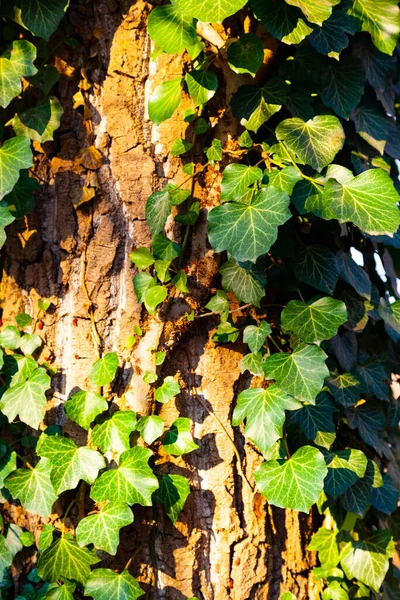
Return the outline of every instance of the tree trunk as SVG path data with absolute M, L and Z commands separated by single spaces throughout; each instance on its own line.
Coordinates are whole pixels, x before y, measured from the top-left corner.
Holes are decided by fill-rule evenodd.
M 279 599 L 284 590 L 293 592 L 299 600 L 318 597 L 318 588 L 312 581 L 311 570 L 317 561 L 306 548 L 319 519 L 315 514 L 305 515 L 268 506 L 262 495 L 253 490 L 252 470 L 262 461 L 258 453 L 230 423 L 236 393 L 251 384 L 240 372 L 239 363 L 243 354 L 240 343 L 217 345 L 210 341 L 218 320 L 212 317 L 189 322 L 181 317 L 191 307 L 205 306 L 219 267 L 206 239 L 206 210 L 217 202 L 219 173 L 210 169 L 194 190 L 204 212 L 193 233 L 187 258 L 191 295 L 189 300 L 171 299 L 159 317 L 149 317 L 136 302 L 132 281 L 135 270 L 128 256 L 132 247 L 151 244 L 145 218 L 145 204 L 148 196 L 171 180 L 181 183 L 180 158 L 171 158 L 167 152 L 175 138 L 185 136 L 184 110 L 191 104 L 183 102 L 176 117 L 157 127 L 146 116 L 147 96 L 157 83 L 181 75 L 185 66 L 182 57 L 165 55 L 152 62 L 146 23 L 150 6 L 141 0 L 134 3 L 103 0 L 93 3 L 73 1 L 67 14 L 73 34 L 81 43 L 74 49 L 64 43 L 61 36 L 54 63 L 61 74 L 57 92 L 65 112 L 56 140 L 39 147 L 34 170 L 42 185 L 37 197 L 37 211 L 12 226 L 3 255 L 0 299 L 4 324 L 10 324 L 17 312 L 35 312 L 38 297 L 50 299 L 55 307 L 42 317 L 45 345 L 41 356 L 58 369 L 45 422 L 63 425 L 64 433 L 85 444 L 85 433 L 65 417 L 62 404 L 75 390 L 90 386 L 87 376 L 99 350 L 94 327 L 100 336 L 100 352 L 117 351 L 123 362 L 113 389 L 107 390 L 108 400 L 146 415 L 154 410 L 150 386 L 142 381 L 145 371 L 155 370 L 152 351 L 167 350 L 167 360 L 156 370 L 159 377 L 178 374 L 183 392 L 159 411 L 168 426 L 177 416 L 190 417 L 199 449 L 184 457 L 168 458 L 155 446 L 155 473 L 171 472 L 185 475 L 190 480 L 191 494 L 175 527 L 164 515 L 161 506 L 152 514 L 151 510 L 134 507 L 135 523 L 122 531 L 118 556 L 104 558 L 104 567 L 121 568 L 139 547 L 130 569 L 151 598 L 181 600 L 195 596 L 203 600 Z M 34 518 L 12 506 L 7 506 L 14 519 L 38 534 L 43 519 Z M 74 207 L 82 184 L 99 187 L 93 200 Z M 132 352 L 125 348 L 126 338 L 139 322 L 145 334 Z M 232 124 L 228 111 L 214 122 L 227 141 Z M 226 104 L 233 92 L 228 74 L 220 72 L 220 85 Z M 102 153 L 102 165 L 97 169 L 96 157 L 83 150 L 93 145 Z M 195 161 L 201 162 L 204 148 L 195 147 Z M 232 438 L 240 454 L 240 466 L 235 455 Z M 240 475 L 242 468 L 252 488 Z M 173 232 L 179 242 L 182 231 Z M 94 325 L 90 317 L 93 304 Z

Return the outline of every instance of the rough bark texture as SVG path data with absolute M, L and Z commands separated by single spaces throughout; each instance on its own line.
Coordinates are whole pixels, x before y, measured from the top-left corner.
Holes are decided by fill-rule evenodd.
M 117 558 L 105 557 L 104 565 L 121 568 L 136 549 L 142 545 L 130 569 L 153 599 L 183 600 L 194 595 L 203 600 L 278 599 L 283 592 L 290 590 L 300 599 L 319 597 L 309 573 L 317 561 L 306 549 L 317 518 L 267 506 L 261 494 L 252 492 L 240 476 L 231 442 L 213 414 L 217 416 L 240 450 L 242 467 L 251 483 L 251 472 L 261 459 L 255 450 L 230 423 L 234 398 L 250 382 L 241 376 L 238 365 L 243 352 L 239 344 L 217 346 L 210 341 L 217 322 L 211 318 L 186 323 L 181 317 L 189 303 L 195 307 L 206 302 L 219 267 L 206 241 L 206 210 L 217 202 L 219 173 L 209 171 L 194 189 L 204 212 L 192 235 L 189 264 L 191 299 L 171 298 L 159 318 L 142 317 L 131 283 L 135 271 L 127 255 L 132 247 L 150 243 L 145 217 L 146 198 L 173 177 L 179 182 L 179 159 L 169 159 L 168 149 L 175 138 L 186 135 L 182 114 L 190 101 L 184 101 L 175 119 L 155 128 L 146 116 L 146 98 L 157 83 L 181 74 L 185 66 L 182 57 L 161 56 L 153 63 L 145 24 L 150 6 L 141 0 L 134 3 L 101 0 L 94 4 L 72 1 L 68 15 L 74 35 L 82 42 L 74 51 L 63 44 L 57 49 L 56 65 L 61 73 L 58 93 L 65 112 L 56 141 L 43 145 L 34 168 L 42 184 L 35 213 L 12 227 L 5 247 L 0 295 L 4 324 L 8 324 L 19 311 L 33 312 L 38 297 L 52 299 L 55 308 L 43 317 L 44 357 L 59 369 L 45 422 L 61 424 L 78 443 L 85 443 L 86 434 L 66 418 L 61 405 L 78 388 L 87 388 L 90 365 L 97 358 L 86 288 L 93 306 L 102 351 L 116 350 L 125 360 L 113 389 L 106 390 L 110 402 L 146 415 L 154 409 L 150 387 L 141 380 L 145 371 L 155 370 L 153 351 L 166 348 L 169 356 L 157 373 L 161 376 L 179 373 L 182 394 L 159 411 L 168 426 L 179 415 L 191 417 L 198 450 L 182 458 L 167 459 L 159 449 L 155 462 L 157 472 L 182 473 L 190 479 L 192 492 L 176 527 L 158 510 L 135 509 L 135 524 L 123 530 Z M 6 508 L 18 522 L 38 533 L 45 519 L 37 520 L 13 505 Z M 99 188 L 94 199 L 75 208 L 73 204 L 82 183 L 94 185 L 97 176 Z M 229 145 L 229 132 L 234 126 L 227 111 L 215 122 L 220 140 Z M 140 321 L 145 334 L 132 353 L 125 349 L 126 337 Z M 228 73 L 220 73 L 222 103 L 234 92 Z M 98 170 L 84 149 L 93 144 L 102 154 L 102 163 Z M 265 39 L 266 59 L 274 54 L 274 44 Z M 202 148 L 197 148 L 196 160 L 203 158 Z M 183 232 L 173 231 L 178 240 Z M 71 526 L 77 516 L 72 511 Z

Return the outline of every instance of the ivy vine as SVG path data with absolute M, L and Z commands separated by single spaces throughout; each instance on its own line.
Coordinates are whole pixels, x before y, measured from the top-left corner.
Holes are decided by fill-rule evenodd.
M 187 53 L 185 73 L 152 89 L 147 112 L 155 127 L 174 116 L 184 96 L 193 106 L 184 113 L 188 136 L 173 141 L 170 156 L 183 158 L 181 184 L 171 181 L 147 199 L 146 216 L 152 239 L 151 248 L 136 247 L 129 256 L 137 268 L 133 287 L 146 319 L 159 314 L 165 302 L 191 295 L 190 240 L 200 215 L 208 210 L 208 242 L 221 261 L 215 292 L 204 306 L 186 312 L 187 323 L 203 317 L 216 320 L 212 341 L 216 344 L 232 343 L 241 338 L 248 348 L 239 368 L 254 377 L 250 387 L 237 395 L 232 422 L 262 457 L 249 482 L 243 474 L 239 451 L 234 447 L 242 483 L 263 494 L 271 505 L 308 513 L 314 504 L 324 523 L 313 536 L 308 549 L 318 552 L 319 566 L 314 569 L 315 581 L 322 581 L 322 599 L 397 598 L 400 573 L 392 561 L 399 538 L 399 402 L 393 395 L 392 374 L 397 374 L 400 333 L 400 295 L 395 276 L 399 271 L 400 229 L 398 160 L 400 156 L 398 39 L 400 31 L 400 12 L 395 0 L 176 0 L 151 10 L 147 30 L 153 44 L 153 61 L 162 53 Z M 63 492 L 77 490 L 60 518 L 43 526 L 37 546 L 37 562 L 19 599 L 73 599 L 76 589 L 97 600 L 138 598 L 145 593 L 128 571 L 134 555 L 121 573 L 98 567 L 101 552 L 116 555 L 120 530 L 134 521 L 133 505 L 152 506 L 159 502 L 175 524 L 190 492 L 189 482 L 182 475 L 158 475 L 152 459 L 156 441 L 167 455 L 178 456 L 197 450 L 188 417 L 180 417 L 167 429 L 157 413 L 141 416 L 128 409 L 111 413 L 104 390 L 115 378 L 121 358 L 113 352 L 102 355 L 93 309 L 85 286 L 98 361 L 90 368 L 90 386 L 72 395 L 64 405 L 66 416 L 87 432 L 87 446 L 79 446 L 56 426 L 46 426 L 43 421 L 54 368 L 35 359 L 42 345 L 40 319 L 52 306 L 41 299 L 35 315 L 21 314 L 0 332 L 1 401 L 0 486 L 3 501 L 19 501 L 28 512 L 48 518 Z M 58 77 L 47 42 L 68 9 L 65 0 L 20 0 L 0 8 L 4 45 L 0 61 L 0 98 L 2 130 L 0 153 L 0 244 L 5 244 L 7 226 L 34 209 L 33 193 L 39 184 L 30 171 L 38 145 L 53 139 L 64 110 L 53 93 Z M 0 538 L 1 595 L 11 599 L 10 566 L 21 547 L 35 544 L 32 534 L 4 521 Z M 145 373 L 143 380 L 154 387 L 154 403 L 169 403 L 181 392 L 177 377 L 158 378 L 168 352 L 154 348 L 154 369 Z M 209 210 L 194 195 L 196 182 L 204 184 L 207 171 L 220 175 L 220 203 Z M 227 143 L 214 136 L 215 114 L 230 110 L 234 124 Z M 238 83 L 228 106 L 224 105 L 223 80 L 225 72 Z M 133 349 L 144 333 L 138 323 L 125 343 Z M 176 238 L 164 231 L 171 218 L 180 227 Z M 71 528 L 66 521 L 74 506 L 79 515 Z M 376 266 L 383 257 L 389 275 L 384 277 Z M 204 160 L 194 162 L 194 150 L 203 150 Z M 87 486 L 94 510 L 87 512 Z M 235 442 L 214 415 L 233 447 Z M 96 148 L 87 149 L 96 162 Z M 287 590 L 283 600 L 295 597 Z

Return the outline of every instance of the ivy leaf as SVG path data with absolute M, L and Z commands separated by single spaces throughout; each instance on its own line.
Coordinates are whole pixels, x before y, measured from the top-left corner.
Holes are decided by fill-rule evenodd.
M 335 438 L 335 433 L 336 429 L 333 420 L 333 415 L 335 408 L 328 394 L 322 391 L 317 397 L 315 406 L 308 404 L 292 413 L 292 419 L 297 422 L 307 439 L 312 441 L 317 445 L 329 449 Z
M 258 18 L 262 20 L 266 28 L 272 36 L 280 40 L 286 44 L 299 44 L 306 36 L 312 32 L 312 29 L 302 17 L 302 12 L 294 6 L 290 6 L 283 0 L 269 0 L 267 5 L 264 0 L 251 0 L 251 6 Z
M 269 184 L 276 188 L 285 192 L 290 196 L 296 183 L 300 180 L 304 181 L 301 177 L 298 170 L 293 166 L 289 166 L 282 169 L 277 169 L 268 174 L 268 180 Z
M 152 250 L 155 258 L 165 260 L 172 260 L 178 257 L 180 253 L 181 249 L 180 245 L 172 241 L 163 235 L 155 235 L 152 241 Z
M 212 142 L 211 146 L 207 149 L 205 151 L 207 158 L 210 163 L 210 164 L 214 164 L 217 160 L 218 161 L 222 160 L 222 154 L 223 154 L 221 141 L 218 139 L 214 139 Z
M 6 390 L 0 401 L 0 410 L 6 415 L 10 422 L 14 420 L 18 416 L 25 423 L 34 429 L 38 429 L 43 417 L 44 408 L 46 404 L 46 398 L 45 393 L 50 387 L 50 378 L 44 368 L 36 368 L 26 381 L 16 384 Z
M 133 522 L 133 515 L 131 510 L 126 503 L 119 502 L 109 502 L 97 513 L 89 515 L 80 521 L 76 530 L 76 538 L 80 547 L 93 543 L 96 548 L 104 551 L 114 556 L 116 554 L 119 542 L 119 530 Z
M 1 443 L 0 448 L 0 490 L 4 485 L 4 481 L 7 476 L 11 473 L 16 470 L 16 453 L 7 445 Z
M 20 10 L 19 18 L 24 26 L 36 36 L 41 37 L 48 41 L 50 36 L 56 29 L 68 6 L 68 2 L 64 0 L 34 0 L 18 0 L 17 5 Z
M 324 292 L 332 294 L 335 288 L 339 274 L 335 256 L 327 247 L 316 245 L 304 246 L 300 248 L 297 258 L 294 263 L 296 275 L 300 281 L 302 281 L 308 285 Z
M 382 364 L 378 359 L 373 357 L 365 362 L 361 365 L 357 365 L 354 370 L 354 373 L 362 383 L 362 391 L 369 395 L 373 395 L 380 400 L 385 401 L 389 399 L 388 376 Z
M 139 447 L 134 447 L 122 453 L 118 467 L 104 472 L 95 482 L 91 490 L 91 498 L 97 502 L 101 502 L 107 500 L 125 502 L 130 505 L 137 504 L 144 506 L 151 506 L 151 495 L 158 487 L 158 481 L 148 464 L 148 460 L 152 454 L 150 450 Z
M 252 85 L 241 86 L 231 99 L 231 108 L 234 115 L 246 129 L 256 132 L 273 115 L 278 112 L 286 101 L 288 86 L 283 79 L 276 77 L 268 81 L 262 88 Z
M 163 439 L 163 448 L 166 453 L 176 456 L 180 456 L 196 450 L 199 446 L 194 441 L 191 434 L 191 422 L 189 418 L 182 417 L 175 420 L 170 427 L 170 428 L 166 433 Z
M 222 285 L 225 290 L 234 292 L 237 299 L 240 302 L 250 303 L 257 307 L 260 307 L 260 301 L 265 295 L 265 288 L 264 290 L 265 281 L 261 282 L 253 273 L 251 268 L 246 268 L 240 265 L 232 258 L 222 265 L 219 271 L 222 276 Z
M 59 128 L 62 115 L 64 111 L 56 97 L 48 97 L 40 102 L 34 107 L 18 114 L 10 121 L 17 135 L 24 135 L 30 139 L 42 143 L 53 140 L 54 131 Z
M 339 271 L 339 276 L 351 286 L 352 286 L 359 295 L 369 300 L 371 299 L 371 282 L 367 274 L 362 267 L 357 264 L 348 254 L 338 251 L 336 254 L 337 263 Z
M 357 32 L 358 28 L 358 20 L 351 15 L 347 14 L 344 8 L 340 4 L 333 12 L 330 18 L 323 23 L 322 27 L 317 28 L 309 35 L 308 40 L 313 47 L 320 53 L 326 55 L 333 55 L 340 54 L 341 51 L 348 46 L 349 40 L 347 34 L 353 34 Z
M 90 573 L 90 566 L 100 561 L 95 550 L 89 550 L 86 548 L 80 548 L 75 540 L 69 535 L 63 535 L 40 555 L 37 564 L 37 575 L 48 582 L 54 582 L 64 578 L 75 580 L 83 584 L 85 583 Z
M 20 173 L 20 176 L 12 191 L 4 197 L 4 202 L 7 203 L 10 213 L 16 218 L 20 218 L 33 211 L 35 207 L 35 200 L 33 192 L 40 187 L 38 182 L 33 178 L 29 176 L 28 171 L 24 170 Z
M 51 465 L 49 459 L 43 458 L 34 469 L 24 468 L 18 469 L 9 475 L 5 480 L 4 484 L 14 498 L 18 498 L 25 509 L 29 512 L 47 517 L 51 515 L 53 505 L 57 497 L 50 478 L 50 473 Z
M 370 85 L 378 90 L 382 90 L 386 88 L 392 75 L 396 60 L 395 58 L 379 51 L 370 39 L 360 36 L 354 44 L 353 49 L 353 53 L 361 62 L 364 68 L 367 80 L 370 84 Z
M 373 105 L 361 103 L 352 114 L 351 118 L 358 134 L 382 155 L 384 152 L 388 137 L 388 127 L 389 121 L 381 108 L 377 104 Z
M 57 583 L 50 584 L 44 597 L 47 600 L 74 600 L 74 596 L 73 594 L 77 586 L 72 582 L 67 581 L 61 584 Z
M 336 374 L 326 380 L 326 384 L 336 401 L 346 408 L 355 405 L 359 401 L 361 392 L 361 384 L 359 379 L 351 373 Z
M 346 410 L 346 413 L 348 424 L 351 429 L 358 429 L 359 434 L 364 441 L 373 448 L 379 447 L 379 442 L 377 432 L 384 428 L 385 421 L 382 411 L 378 407 L 373 404 L 366 402 L 354 408 L 350 408 Z
M 329 372 L 325 362 L 327 355 L 318 347 L 314 345 L 300 344 L 291 354 L 287 353 L 277 353 L 266 358 L 264 362 L 263 368 L 266 378 L 275 379 L 278 385 L 281 389 L 299 400 L 315 404 L 315 398 L 322 388 L 324 380 Z
M 155 392 L 155 398 L 158 402 L 165 403 L 173 398 L 180 393 L 180 387 L 178 383 L 172 376 L 169 376 L 164 379 L 163 383 Z
M 329 339 L 336 334 L 340 326 L 344 324 L 347 320 L 347 311 L 344 303 L 331 297 L 323 297 L 316 300 L 314 299 L 306 303 L 295 300 L 290 301 L 281 313 L 281 324 L 284 329 L 292 332 L 305 342 L 310 343 Z
M 399 494 L 396 488 L 394 487 L 392 479 L 386 475 L 382 477 L 384 485 L 377 488 L 372 488 L 371 501 L 371 505 L 379 511 L 389 515 L 396 510 L 398 503 L 399 498 Z
M 33 334 L 25 334 L 21 337 L 20 344 L 20 348 L 22 352 L 26 355 L 30 355 L 34 353 L 36 349 L 37 349 L 41 346 L 43 342 L 39 335 Z
M 261 66 L 264 58 L 264 53 L 261 40 L 257 35 L 250 33 L 244 35 L 237 41 L 235 41 L 228 46 L 227 52 L 228 64 L 234 72 L 239 74 L 248 73 L 254 77 Z
M 247 370 L 254 375 L 262 375 L 262 362 L 263 358 L 261 353 L 249 353 L 243 357 L 239 363 L 240 372 L 243 373 Z
M 342 149 L 345 137 L 344 132 L 339 120 L 335 116 L 327 115 L 320 115 L 311 119 L 306 122 L 298 118 L 287 119 L 281 122 L 276 129 L 276 135 L 278 139 L 284 141 L 287 147 L 299 157 L 304 163 L 308 164 L 318 171 L 332 162 L 337 153 Z
M 160 47 L 165 53 L 180 54 L 185 48 L 189 48 L 195 44 L 197 40 L 196 29 L 192 17 L 188 17 L 183 14 L 172 5 L 160 6 L 153 9 L 150 14 L 148 20 L 148 31 L 152 41 Z
M 0 107 L 5 108 L 8 106 L 12 99 L 21 93 L 21 78 L 37 73 L 37 70 L 33 63 L 36 58 L 36 47 L 31 43 L 25 40 L 15 40 L 12 44 L 11 50 L 6 51 L 0 58 Z
M 353 4 L 349 11 L 350 14 L 362 21 L 361 30 L 369 32 L 376 47 L 382 52 L 391 55 L 395 49 L 400 31 L 400 12 L 396 0 L 381 0 L 377 3 L 376 0 L 354 0 Z
M 68 417 L 85 429 L 89 430 L 91 424 L 99 414 L 108 409 L 108 403 L 101 395 L 91 391 L 85 391 L 81 390 L 73 395 L 64 405 L 65 411 Z
M 379 531 L 374 533 L 368 538 L 364 540 L 354 541 L 348 543 L 341 552 L 340 563 L 348 579 L 356 579 L 367 585 L 378 593 L 389 567 L 389 559 L 394 555 L 394 547 L 392 537 L 388 531 Z
M 209 71 L 199 69 L 197 70 L 193 70 L 186 74 L 185 80 L 187 85 L 189 94 L 196 106 L 205 104 L 207 102 L 214 96 L 218 86 L 218 81 L 216 75 Z
M 301 9 L 304 14 L 311 23 L 315 23 L 321 25 L 325 20 L 329 18 L 332 12 L 332 8 L 337 4 L 339 4 L 340 0 L 324 0 L 321 2 L 316 3 L 314 0 L 285 0 L 290 5 L 295 6 Z
M 170 474 L 165 474 L 160 481 L 160 486 L 155 495 L 156 500 L 164 504 L 166 512 L 174 525 L 177 521 L 180 513 L 181 512 L 190 493 L 190 486 L 188 480 L 184 477 L 180 475 Z
M 364 476 L 367 466 L 367 459 L 365 455 L 361 450 L 353 449 L 349 449 L 335 452 L 324 452 L 325 458 L 328 469 L 328 473 L 324 482 L 324 488 L 327 493 L 334 498 L 336 498 L 344 493 L 361 478 Z
M 321 210 L 318 215 L 325 219 L 336 218 L 342 223 L 351 221 L 362 230 L 372 235 L 386 234 L 391 236 L 397 231 L 400 221 L 400 214 L 397 204 L 399 196 L 389 175 L 381 169 L 370 169 L 353 178 L 350 182 L 342 184 L 332 179 L 328 180 L 323 193 Z
M 21 340 L 20 332 L 18 328 L 14 326 L 6 326 L 1 330 L 0 335 L 0 345 L 4 348 L 14 350 L 19 348 L 20 344 L 20 338 Z
M 250 185 L 257 181 L 261 181 L 263 176 L 261 169 L 241 164 L 230 164 L 223 170 L 223 177 L 221 185 L 221 200 L 224 201 L 237 199 L 245 193 Z
M 377 481 L 375 468 L 379 474 L 376 463 L 368 459 L 367 467 L 363 477 L 357 480 L 355 484 L 348 488 L 344 494 L 340 498 L 343 508 L 348 511 L 356 514 L 363 518 L 364 515 L 370 504 L 373 486 L 377 486 L 380 482 Z
M 322 600 L 349 600 L 349 596 L 347 592 L 343 588 L 338 581 L 334 580 L 322 591 Z
M 0 148 L 0 200 L 5 196 L 10 193 L 17 182 L 19 178 L 20 169 L 26 169 L 31 167 L 33 162 L 33 157 L 29 139 L 24 136 L 16 136 L 5 141 Z
M 6 538 L 2 535 L 0 535 L 0 576 L 3 580 L 6 569 L 11 566 L 14 557 L 7 543 Z
M 156 415 L 151 415 L 149 416 L 145 416 L 140 418 L 136 424 L 135 429 L 139 432 L 141 436 L 147 444 L 151 445 L 156 439 L 162 435 L 164 428 L 164 422 L 162 418 Z
M 45 550 L 49 547 L 50 547 L 53 542 L 54 527 L 53 526 L 49 524 L 44 524 L 39 537 L 38 548 L 39 550 L 43 552 Z
M 110 451 L 120 454 L 129 449 L 130 445 L 129 440 L 131 432 L 136 428 L 136 414 L 132 411 L 116 411 L 113 416 L 102 423 L 95 426 L 92 433 L 92 441 L 94 445 L 100 448 L 103 453 Z
M 261 188 L 249 205 L 236 202 L 228 203 L 218 206 L 209 212 L 209 241 L 216 252 L 227 250 L 239 261 L 250 261 L 255 262 L 257 258 L 268 251 L 277 238 L 278 226 L 286 222 L 291 216 L 289 209 L 290 198 L 286 193 L 269 186 Z
M 103 469 L 106 465 L 104 458 L 96 451 L 84 446 L 78 447 L 74 441 L 63 436 L 42 434 L 37 445 L 37 452 L 39 456 L 47 458 L 51 461 L 51 478 L 55 491 L 59 494 L 66 490 L 75 489 L 81 479 L 91 484 L 96 480 L 99 470 Z
M 229 312 L 230 304 L 229 300 L 226 294 L 221 290 L 217 290 L 216 293 L 209 301 L 205 306 L 205 308 L 213 312 L 221 314 L 221 320 L 227 320 Z
M 149 286 L 145 293 L 144 302 L 146 309 L 150 315 L 154 315 L 158 306 L 167 298 L 168 294 L 168 290 L 166 286 L 158 285 Z
M 115 377 L 119 362 L 118 356 L 116 352 L 110 352 L 112 353 L 107 353 L 104 357 L 96 361 L 93 365 L 90 374 L 90 381 L 94 384 L 101 387 L 113 381 Z
M 246 425 L 244 431 L 244 435 L 250 439 L 259 449 L 264 455 L 270 449 L 277 440 L 283 437 L 283 424 L 285 420 L 285 410 L 293 410 L 299 408 L 300 403 L 292 397 L 279 389 L 277 385 L 273 385 L 265 389 L 257 388 L 253 388 L 245 390 L 238 395 L 236 406 L 233 413 L 232 424 L 236 426 L 246 419 Z
M 182 78 L 178 78 L 163 83 L 157 86 L 151 94 L 148 104 L 148 110 L 150 119 L 157 125 L 170 118 L 178 107 L 181 101 L 182 89 Z
M 246 4 L 246 0 L 180 0 L 176 0 L 175 5 L 178 10 L 181 11 L 184 15 L 193 17 L 205 22 L 219 22 L 238 11 Z
M 270 504 L 283 508 L 287 508 L 308 513 L 312 505 L 316 502 L 323 487 L 323 481 L 327 471 L 323 456 L 319 450 L 310 446 L 303 446 L 298 450 L 287 460 L 272 460 L 264 462 L 254 473 L 254 477 L 261 492 L 267 499 Z
M 243 332 L 243 339 L 244 343 L 247 343 L 252 353 L 256 353 L 260 350 L 264 343 L 267 337 L 272 332 L 270 325 L 266 321 L 262 321 L 258 326 L 250 325 L 246 327 Z
M 341 58 L 339 62 L 331 59 L 325 66 L 321 79 L 321 87 L 320 96 L 325 105 L 333 109 L 341 117 L 348 119 L 353 111 L 359 103 L 364 90 L 364 72 L 359 60 L 350 56 L 346 56 Z
M 120 574 L 108 569 L 100 568 L 92 571 L 89 576 L 84 590 L 85 596 L 90 596 L 96 600 L 135 600 L 145 593 L 139 585 L 135 578 L 132 577 L 126 569 Z
M 318 558 L 323 568 L 329 568 L 336 567 L 339 561 L 339 553 L 337 541 L 337 532 L 321 527 L 312 537 L 310 544 L 308 546 L 308 550 L 318 551 Z

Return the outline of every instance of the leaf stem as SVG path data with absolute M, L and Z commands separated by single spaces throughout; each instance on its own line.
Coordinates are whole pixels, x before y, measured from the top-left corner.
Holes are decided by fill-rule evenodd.
M 126 564 L 123 570 L 128 570 L 129 567 L 133 560 L 141 549 L 143 548 L 143 544 L 140 544 L 140 545 L 135 551 L 129 559 Z
M 275 347 L 279 352 L 283 352 L 282 348 L 280 348 L 276 341 L 275 341 L 271 335 L 268 335 L 268 339 L 272 342 Z

